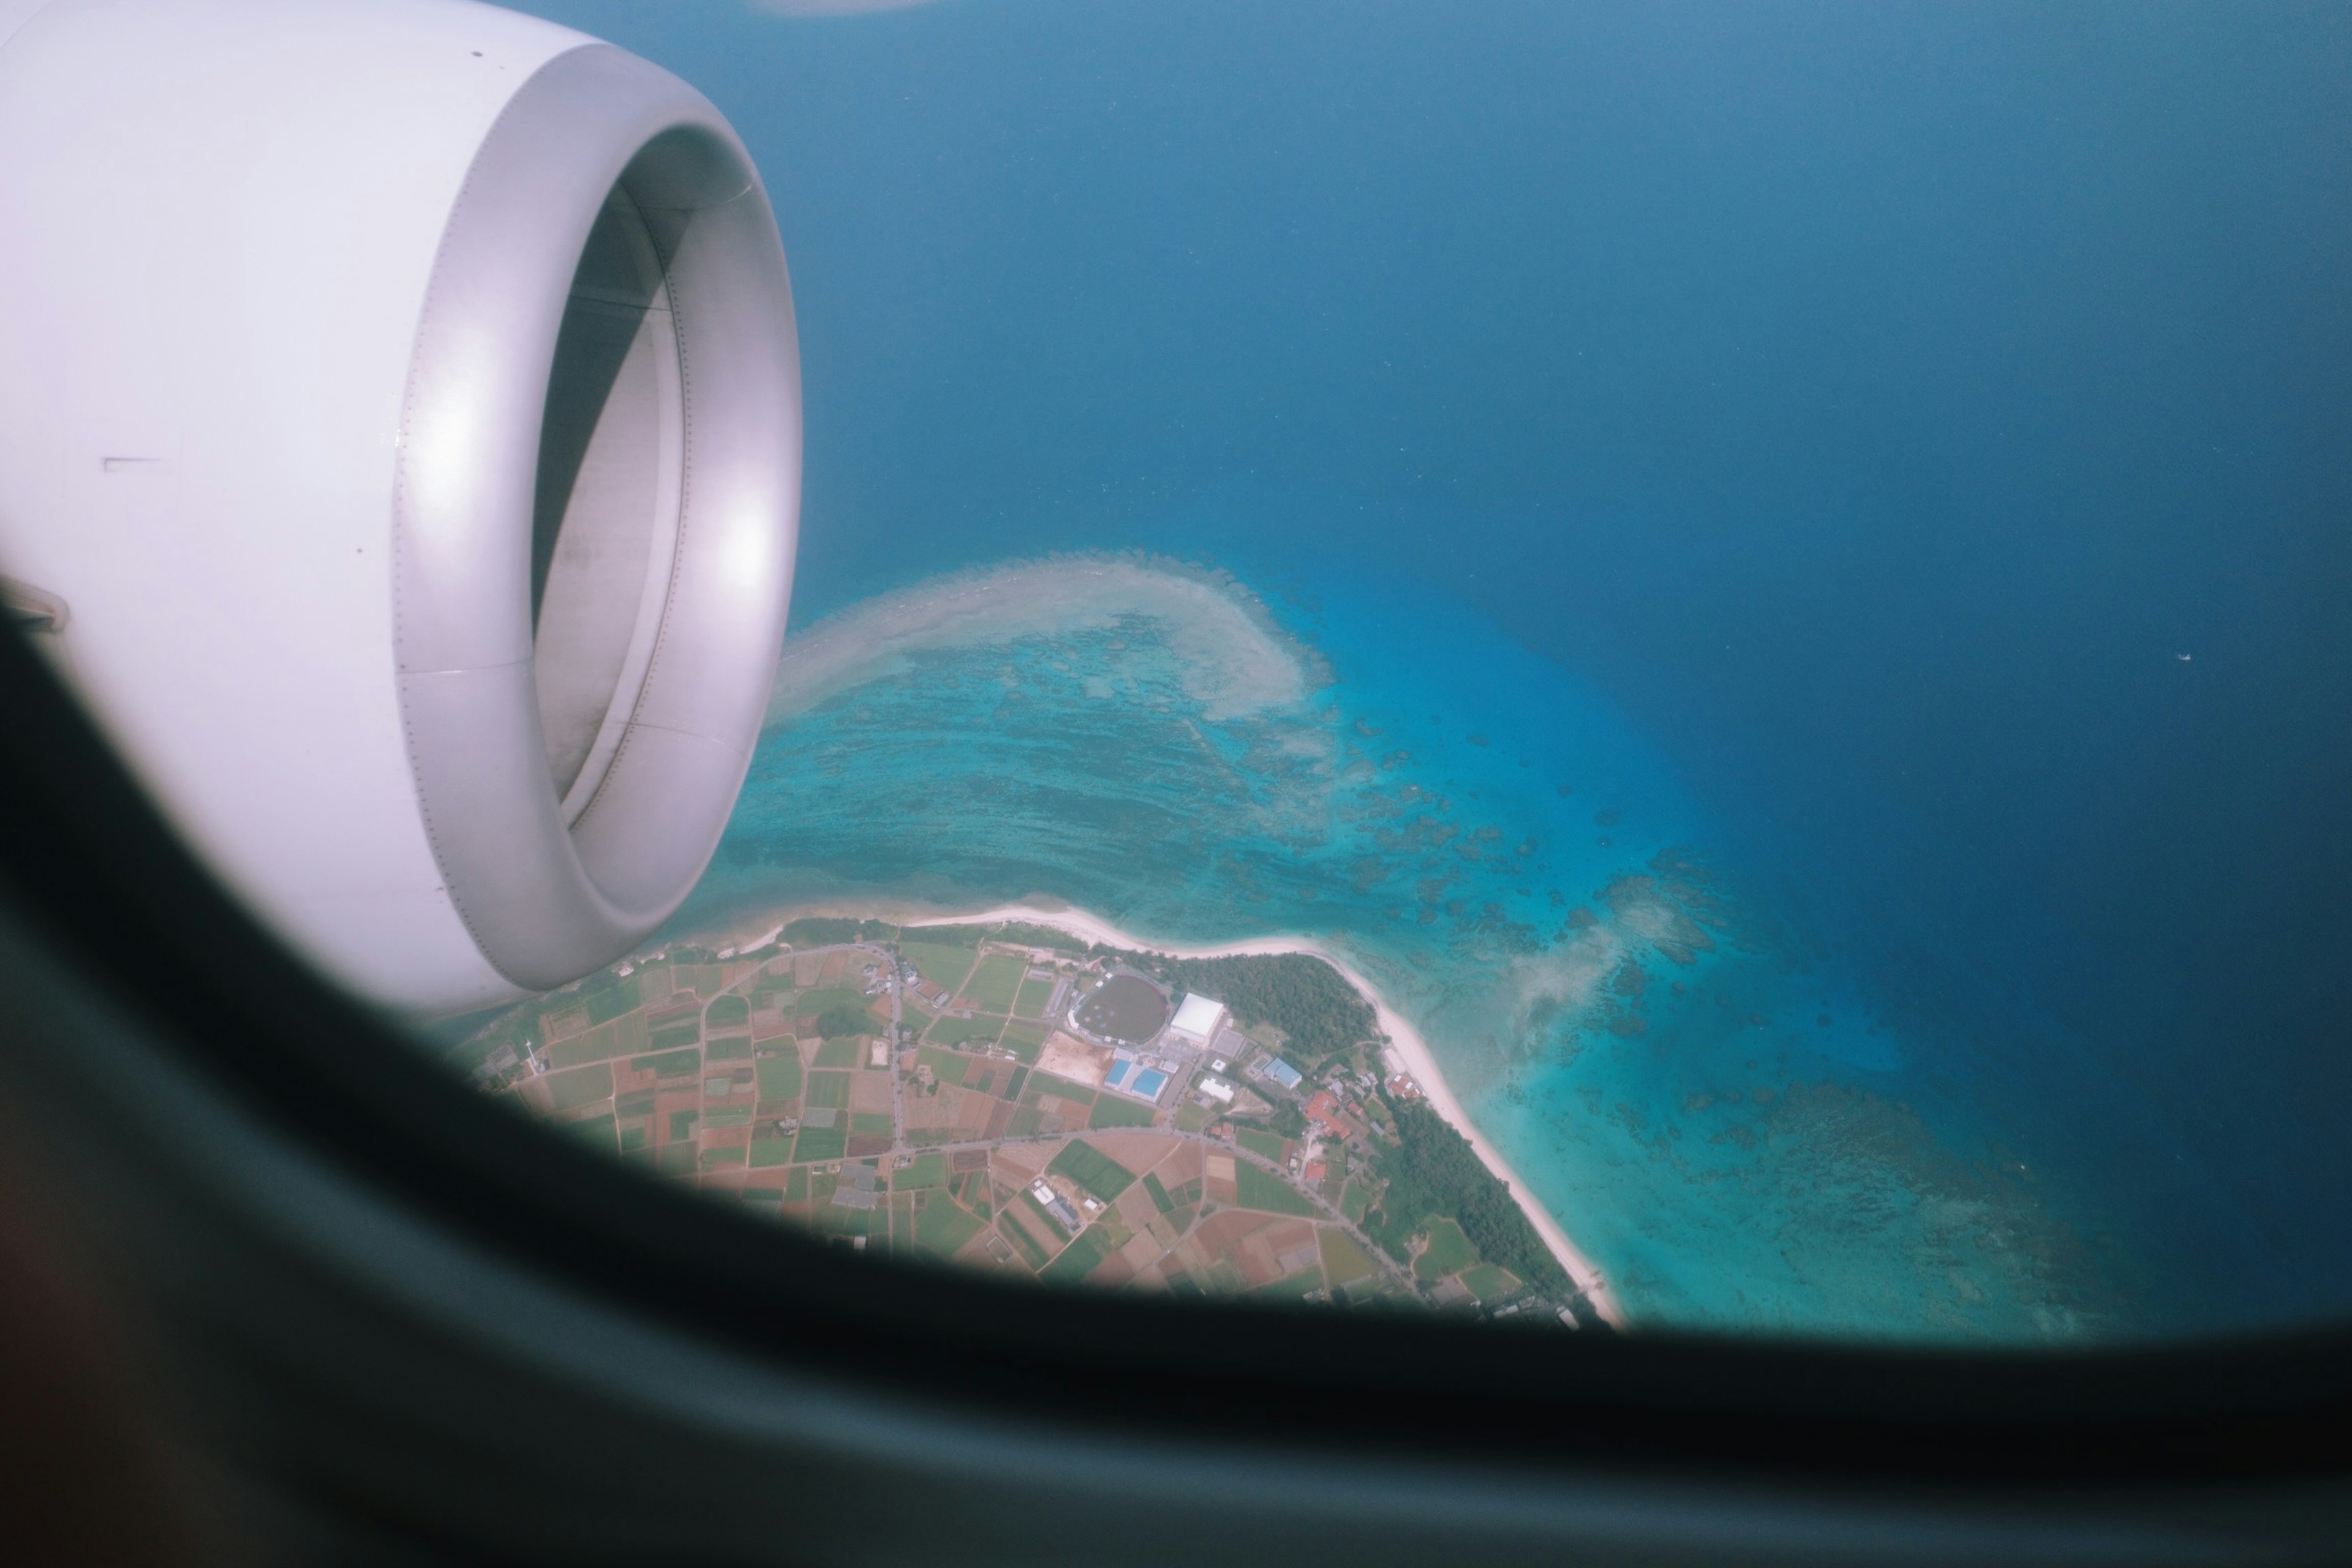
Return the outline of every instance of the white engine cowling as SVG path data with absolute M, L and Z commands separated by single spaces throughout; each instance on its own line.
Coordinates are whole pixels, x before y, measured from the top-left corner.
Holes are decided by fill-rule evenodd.
M 284 936 L 365 995 L 405 1009 L 448 1014 L 562 984 L 630 950 L 674 910 L 706 867 L 748 767 L 782 639 L 798 521 L 801 393 L 789 284 L 772 209 L 748 154 L 711 104 L 658 67 L 566 28 L 459 0 L 0 0 L 0 574 L 71 685 L 193 845 Z

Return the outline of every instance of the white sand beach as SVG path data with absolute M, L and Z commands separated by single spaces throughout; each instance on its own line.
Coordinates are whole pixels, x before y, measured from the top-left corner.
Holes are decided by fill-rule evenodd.
M 1189 946 L 1152 941 L 1133 934 L 1084 910 L 1010 904 L 975 912 L 949 915 L 870 910 L 864 911 L 910 927 L 1017 921 L 1056 929 L 1089 942 L 1183 958 L 1198 958 L 1306 952 L 1328 962 L 1370 1001 L 1397 1062 L 1419 1083 L 1430 1105 L 1463 1135 L 1491 1172 L 1508 1187 L 1540 1237 L 1602 1319 L 1618 1329 L 1625 1326 L 1622 1310 L 1601 1271 L 1574 1243 L 1537 1196 L 1475 1124 L 1453 1093 L 1422 1035 L 1360 973 L 1328 949 L 1303 936 L 1276 935 L 1216 946 Z

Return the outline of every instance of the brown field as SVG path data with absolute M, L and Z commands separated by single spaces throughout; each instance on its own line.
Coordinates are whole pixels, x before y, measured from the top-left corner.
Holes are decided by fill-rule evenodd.
M 1059 1150 L 1060 1144 L 1041 1142 L 1001 1147 L 991 1152 L 998 1180 L 1005 1185 L 1026 1186 Z
M 891 1075 L 887 1071 L 858 1070 L 852 1074 L 849 1109 L 854 1112 L 888 1114 L 892 1109 Z
M 1228 1153 L 1209 1152 L 1205 1156 L 1205 1195 L 1209 1201 L 1223 1205 L 1237 1204 L 1238 1195 L 1235 1179 L 1235 1157 Z
M 1089 1088 L 1099 1088 L 1113 1055 L 1108 1048 L 1093 1046 L 1064 1031 L 1055 1031 L 1045 1040 L 1034 1070 L 1062 1078 L 1072 1083 Z
M 1170 1153 L 1180 1141 L 1166 1134 L 1141 1131 L 1117 1130 L 1088 1132 L 1085 1140 L 1131 1173 L 1139 1177 Z

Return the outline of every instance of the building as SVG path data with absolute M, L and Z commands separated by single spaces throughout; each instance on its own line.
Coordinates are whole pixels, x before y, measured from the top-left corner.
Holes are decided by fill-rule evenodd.
M 1187 994 L 1179 1002 L 1173 1017 L 1167 1026 L 1169 1032 L 1185 1037 L 1197 1045 L 1204 1047 L 1213 1038 L 1225 1018 L 1225 1008 L 1222 1003 L 1197 994 Z

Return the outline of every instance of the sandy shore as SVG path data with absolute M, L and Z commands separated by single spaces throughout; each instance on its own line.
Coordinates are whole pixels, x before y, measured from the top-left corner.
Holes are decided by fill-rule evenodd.
M 1043 910 L 1024 905 L 1006 905 L 972 913 L 880 915 L 910 928 L 927 924 L 953 925 L 1016 921 L 1053 928 L 1090 942 L 1138 952 L 1154 952 L 1185 959 L 1305 952 L 1325 959 L 1370 1001 L 1397 1062 L 1419 1083 L 1430 1105 L 1464 1136 L 1489 1170 L 1509 1188 L 1536 1231 L 1604 1321 L 1622 1329 L 1623 1314 L 1601 1272 L 1576 1246 L 1535 1194 L 1473 1122 L 1450 1089 L 1426 1043 L 1415 1027 L 1389 1004 L 1375 986 L 1337 953 L 1303 936 L 1272 936 L 1217 946 L 1188 946 L 1151 941 L 1129 933 L 1092 914 L 1074 909 Z

